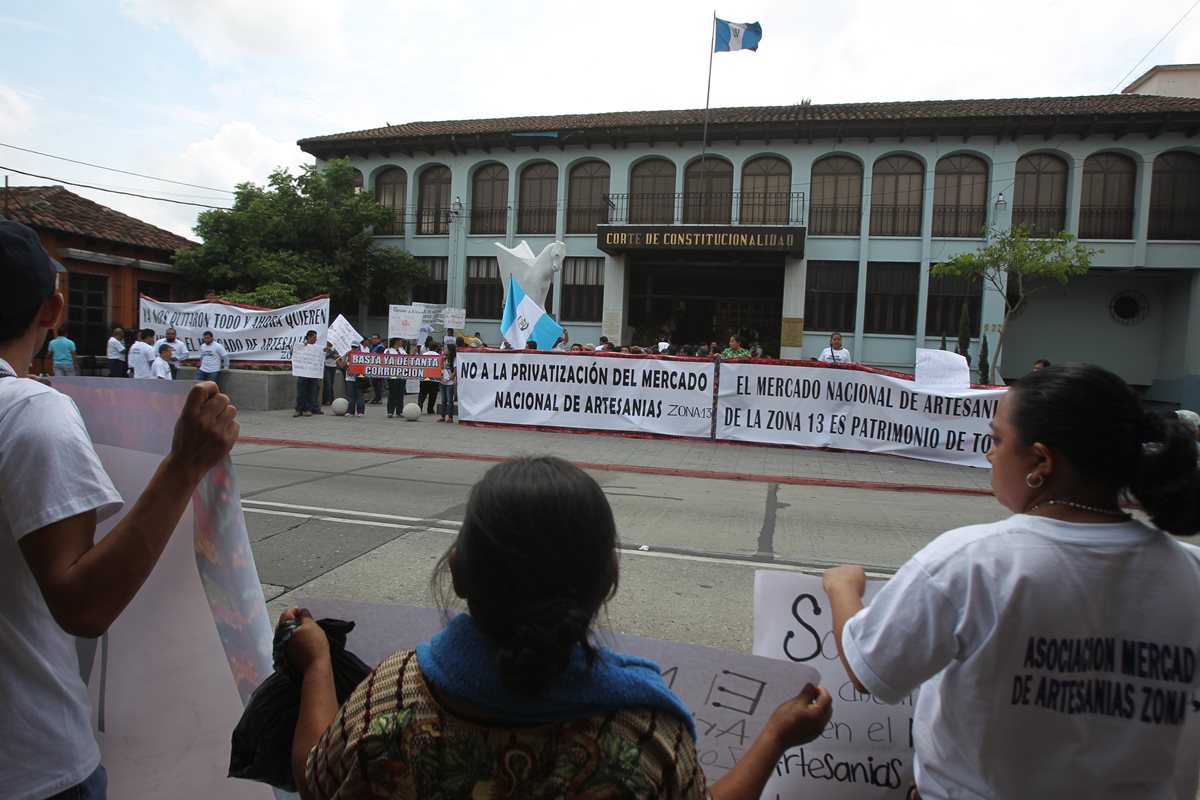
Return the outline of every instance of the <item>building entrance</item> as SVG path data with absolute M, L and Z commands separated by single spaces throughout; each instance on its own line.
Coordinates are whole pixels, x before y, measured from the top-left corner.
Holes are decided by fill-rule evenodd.
M 779 254 L 745 255 L 728 259 L 715 259 L 708 251 L 686 252 L 669 254 L 631 254 L 629 272 L 630 285 L 628 319 L 635 331 L 633 344 L 654 343 L 662 333 L 670 333 L 672 342 L 681 345 L 716 341 L 722 349 L 727 346 L 730 335 L 736 333 L 758 338 L 766 354 L 779 355 L 784 277 L 783 255 Z

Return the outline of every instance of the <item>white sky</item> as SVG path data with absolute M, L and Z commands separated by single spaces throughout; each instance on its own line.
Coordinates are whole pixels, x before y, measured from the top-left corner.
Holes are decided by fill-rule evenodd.
M 45 0 L 0 5 L 0 143 L 96 164 L 230 191 L 240 181 L 263 182 L 274 167 L 312 163 L 294 144 L 299 138 L 422 120 L 704 107 L 712 7 L 684 0 L 557 0 L 353 0 Z M 1154 64 L 1200 63 L 1200 9 L 1191 14 L 1127 77 L 1123 77 L 1198 0 L 1154 0 L 1138 3 L 1103 0 L 947 0 L 800 2 L 793 0 L 730 1 L 715 9 L 719 17 L 736 22 L 759 21 L 765 33 L 758 52 L 718 53 L 713 66 L 712 106 L 785 105 L 809 98 L 815 103 L 1104 94 L 1121 88 Z M 232 196 L 122 175 L 0 146 L 0 173 L 16 186 L 69 181 L 215 205 L 228 205 Z M 68 187 L 106 205 L 191 238 L 197 208 Z

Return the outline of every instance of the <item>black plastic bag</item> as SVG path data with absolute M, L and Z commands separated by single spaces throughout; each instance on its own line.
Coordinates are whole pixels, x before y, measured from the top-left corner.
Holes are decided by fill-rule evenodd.
M 273 646 L 273 663 L 275 670 L 253 693 L 232 735 L 229 777 L 259 781 L 290 792 L 297 790 L 291 763 L 292 744 L 300 708 L 302 677 L 286 659 L 286 644 L 296 626 L 285 624 L 276 629 Z M 325 632 L 329 642 L 335 689 L 339 707 L 345 702 L 356 688 L 372 671 L 361 659 L 345 649 L 346 637 L 355 626 L 354 622 L 332 619 L 321 619 L 316 622 Z

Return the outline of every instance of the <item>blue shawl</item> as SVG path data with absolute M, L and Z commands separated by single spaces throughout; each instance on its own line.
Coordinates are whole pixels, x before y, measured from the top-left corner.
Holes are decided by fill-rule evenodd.
M 455 616 L 444 629 L 416 648 L 418 663 L 427 681 L 439 690 L 491 717 L 531 723 L 554 722 L 598 716 L 620 707 L 648 706 L 684 719 L 694 739 L 696 732 L 692 714 L 665 684 L 658 666 L 647 659 L 616 653 L 606 648 L 597 648 L 596 657 L 590 669 L 581 646 L 574 647 L 567 667 L 537 696 L 529 696 L 516 693 L 504 686 L 495 667 L 497 644 L 479 628 L 468 613 Z

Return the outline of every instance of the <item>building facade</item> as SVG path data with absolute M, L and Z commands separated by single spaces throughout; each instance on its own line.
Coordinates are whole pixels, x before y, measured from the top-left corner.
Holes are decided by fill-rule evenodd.
M 66 325 L 81 357 L 103 357 L 112 326 L 119 325 L 130 331 L 137 326 L 139 295 L 144 294 L 165 301 L 173 300 L 183 279 L 173 264 L 176 250 L 197 246 L 194 242 L 84 198 L 58 186 L 39 187 L 6 187 L 0 190 L 0 215 L 22 222 L 35 230 L 47 251 L 67 269 L 60 278 L 59 289 L 67 300 Z
M 677 342 L 725 341 L 733 330 L 755 330 L 768 351 L 786 358 L 814 358 L 837 330 L 859 363 L 910 372 L 917 349 L 955 341 L 965 306 L 975 355 L 985 335 L 994 354 L 1003 313 L 1003 298 L 965 280 L 931 278 L 930 264 L 980 246 L 983 226 L 1031 225 L 1042 231 L 1068 230 L 1101 252 L 1087 276 L 1039 288 L 1009 328 L 999 372 L 1009 378 L 1023 374 L 1036 358 L 1095 361 L 1113 369 L 1155 401 L 1200 405 L 1200 100 L 1129 94 L 1091 97 L 738 108 L 688 111 L 637 112 L 420 123 L 301 140 L 300 146 L 319 160 L 346 157 L 363 175 L 364 189 L 395 210 L 395 222 L 376 234 L 384 244 L 404 248 L 431 266 L 432 280 L 414 299 L 466 307 L 469 329 L 497 343 L 502 298 L 494 245 L 528 241 L 535 252 L 557 239 L 567 245 L 566 259 L 544 304 L 571 332 L 572 341 L 650 342 L 668 330 Z

